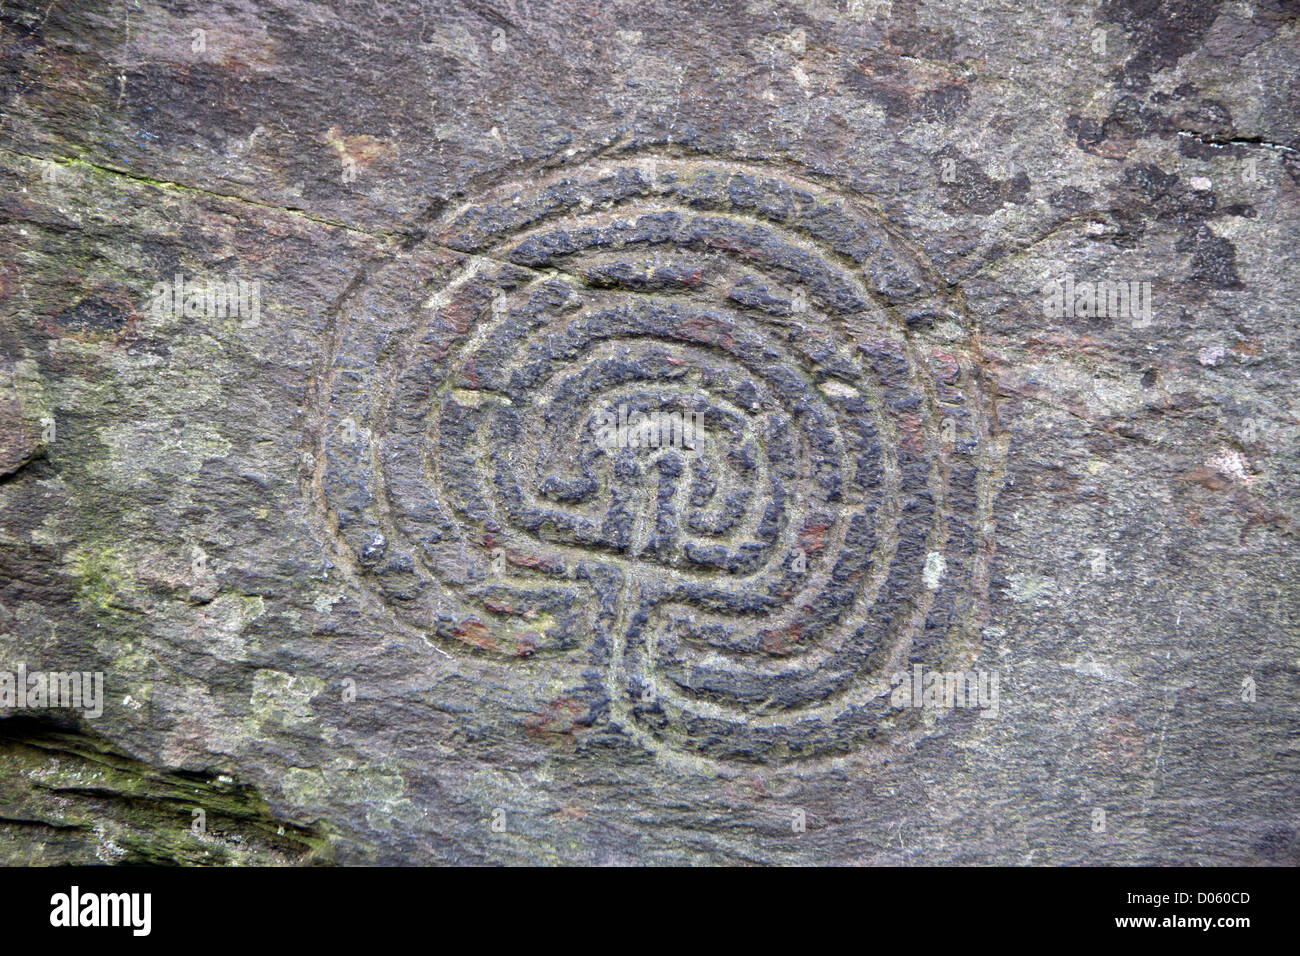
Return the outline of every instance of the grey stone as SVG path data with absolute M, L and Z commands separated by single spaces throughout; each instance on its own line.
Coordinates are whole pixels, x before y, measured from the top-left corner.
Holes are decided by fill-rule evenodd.
M 1300 695 L 1297 533 L 1297 16 L 1290 3 L 919 4 L 910 2 L 529 2 L 312 5 L 273 3 L 5 5 L 0 26 L 0 862 L 1294 864 L 1299 861 L 1295 732 Z M 3 696 L 21 664 L 25 674 L 102 674 L 102 711 Z M 947 674 L 956 698 L 905 698 Z

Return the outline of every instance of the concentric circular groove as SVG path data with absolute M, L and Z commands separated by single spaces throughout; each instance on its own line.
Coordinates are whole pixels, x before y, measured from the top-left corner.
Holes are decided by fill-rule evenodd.
M 357 584 L 378 594 L 395 624 L 473 658 L 574 656 L 595 666 L 592 713 L 659 754 L 694 762 L 832 757 L 900 743 L 922 732 L 916 713 L 889 710 L 889 676 L 912 664 L 960 667 L 975 651 L 991 544 L 989 407 L 958 305 L 931 283 L 918 255 L 892 236 L 861 204 L 815 184 L 737 164 L 650 156 L 567 168 L 532 185 L 504 187 L 442 218 L 427 244 L 396 260 L 351 298 L 325 371 L 316 433 L 319 520 Z M 595 438 L 604 414 L 693 412 L 704 427 L 697 447 L 611 447 Z

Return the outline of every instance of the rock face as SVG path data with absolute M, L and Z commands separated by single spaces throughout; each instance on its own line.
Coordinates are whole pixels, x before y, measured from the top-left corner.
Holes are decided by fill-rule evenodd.
M 6 4 L 0 18 L 0 863 L 1298 863 L 1296 717 L 1300 710 L 1300 610 L 1296 581 L 1300 414 L 1294 251 L 1300 194 L 1296 6 L 1284 3 L 998 4 L 530 2 L 314 5 L 281 0 L 257 4 Z

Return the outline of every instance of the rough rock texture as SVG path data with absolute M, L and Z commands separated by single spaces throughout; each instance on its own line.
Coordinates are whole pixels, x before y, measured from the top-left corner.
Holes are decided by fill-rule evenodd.
M 381 863 L 1298 863 L 1300 659 L 1297 523 L 1300 519 L 1298 6 L 1293 2 L 693 2 L 16 2 L 0 12 L 0 862 Z M 103 714 L 4 697 L 4 673 L 101 672 Z M 997 677 L 997 706 L 898 706 L 913 673 Z M 702 423 L 694 448 L 601 443 L 596 433 L 619 410 Z

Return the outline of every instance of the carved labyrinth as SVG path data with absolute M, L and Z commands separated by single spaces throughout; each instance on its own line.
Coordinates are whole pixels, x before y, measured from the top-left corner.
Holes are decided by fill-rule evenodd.
M 576 657 L 589 665 L 595 714 L 651 749 L 694 759 L 770 761 L 845 754 L 921 732 L 919 712 L 890 709 L 889 677 L 917 663 L 940 670 L 967 667 L 976 649 L 991 542 L 988 409 L 960 308 L 931 282 L 919 260 L 860 204 L 820 185 L 754 166 L 660 157 L 595 162 L 501 189 L 444 216 L 423 242 L 362 284 L 344 306 L 324 374 L 314 432 L 317 503 L 343 566 L 382 601 L 395 622 L 467 657 Z M 693 450 L 677 446 L 617 447 L 596 438 L 603 415 L 694 412 L 703 428 Z

